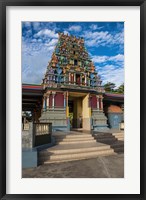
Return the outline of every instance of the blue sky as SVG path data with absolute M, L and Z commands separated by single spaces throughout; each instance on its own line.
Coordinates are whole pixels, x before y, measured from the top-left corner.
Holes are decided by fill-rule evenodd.
M 49 61 L 53 52 L 55 46 L 58 40 L 58 32 L 64 32 L 65 34 L 74 35 L 78 37 L 84 37 L 86 49 L 87 49 L 90 56 L 104 84 L 107 82 L 113 82 L 118 86 L 124 82 L 124 22 L 22 22 L 22 83 L 29 83 L 40 84 L 44 75 Z

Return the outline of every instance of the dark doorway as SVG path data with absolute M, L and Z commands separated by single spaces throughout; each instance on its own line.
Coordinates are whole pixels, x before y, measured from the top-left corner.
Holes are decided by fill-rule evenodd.
M 76 84 L 79 85 L 80 85 L 80 74 L 76 74 Z
M 69 110 L 69 116 L 70 124 L 70 128 L 73 128 L 73 113 L 74 107 L 73 100 L 69 100 L 68 102 Z
M 78 61 L 76 60 L 74 60 L 74 65 L 77 66 L 78 65 Z

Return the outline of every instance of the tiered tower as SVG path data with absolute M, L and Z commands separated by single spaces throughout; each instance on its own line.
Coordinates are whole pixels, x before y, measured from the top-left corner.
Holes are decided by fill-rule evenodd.
M 63 33 L 59 33 L 59 37 L 58 42 L 52 55 L 51 59 L 49 63 L 42 83 L 45 91 L 43 100 L 43 104 L 42 115 L 39 121 L 52 122 L 53 124 L 53 130 L 68 130 L 72 127 L 73 128 L 81 128 L 89 130 L 94 129 L 102 129 L 107 127 L 106 118 L 103 112 L 102 94 L 104 93 L 104 89 L 101 85 L 101 81 L 99 76 L 91 59 L 84 45 L 84 39 L 73 36 L 64 35 Z

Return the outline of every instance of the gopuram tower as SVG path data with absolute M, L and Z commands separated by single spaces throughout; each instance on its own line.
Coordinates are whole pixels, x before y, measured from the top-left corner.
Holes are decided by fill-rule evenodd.
M 104 89 L 101 85 L 101 81 L 96 70 L 94 65 L 90 58 L 86 49 L 84 45 L 84 39 L 73 36 L 64 35 L 63 33 L 59 33 L 59 39 L 47 68 L 43 81 L 44 94 L 43 99 L 43 106 L 42 113 L 40 118 L 40 122 L 51 122 L 52 124 L 53 130 L 69 130 L 72 128 L 82 128 L 85 130 L 98 130 L 107 129 L 107 119 L 103 112 L 103 97 Z

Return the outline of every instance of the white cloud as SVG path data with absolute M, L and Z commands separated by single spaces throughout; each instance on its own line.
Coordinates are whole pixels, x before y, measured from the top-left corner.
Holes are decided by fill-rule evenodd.
M 97 30 L 98 29 L 99 30 L 103 28 L 104 27 L 99 27 L 98 25 L 94 24 L 93 24 L 89 27 L 93 30 Z
M 86 45 L 88 46 L 92 46 L 96 45 L 97 42 L 96 39 L 91 39 L 93 40 L 89 40 L 85 41 Z
M 85 31 L 83 35 L 81 35 L 85 38 L 85 42 L 87 46 L 92 46 L 94 45 L 99 46 L 103 46 L 115 44 L 119 44 L 119 45 L 124 43 L 124 32 L 116 33 L 117 34 L 112 34 L 107 31 L 99 31 L 93 32 L 89 31 Z
M 37 39 L 32 39 L 31 42 L 35 43 L 36 41 L 37 43 Z
M 50 46 L 47 48 L 49 52 L 50 50 L 52 53 L 55 47 L 54 46 Z
M 25 37 L 30 37 L 32 34 L 32 30 L 30 28 L 27 32 L 26 30 L 26 34 Z
M 101 77 L 101 80 L 103 81 L 103 85 L 104 84 L 108 82 L 112 82 L 115 83 L 117 87 L 121 85 L 123 82 L 124 84 L 124 68 L 116 68 L 116 66 L 112 65 L 107 65 L 101 68 L 97 67 L 98 73 Z
M 117 54 L 119 55 L 109 57 L 110 62 L 111 61 L 113 61 L 118 62 L 116 61 L 123 62 L 124 60 L 124 55 L 122 54 Z
M 55 46 L 58 41 L 58 39 L 53 39 L 51 40 L 44 45 L 48 46 Z
M 67 31 L 64 31 L 62 32 L 66 35 L 70 35 L 71 34 Z
M 123 64 L 124 60 L 124 55 L 123 54 L 119 54 L 115 56 L 92 56 L 92 61 L 95 63 L 104 63 L 110 61 L 117 63 L 118 62 L 122 62 Z
M 41 43 L 42 43 L 42 39 L 38 39 L 37 41 Z
M 92 56 L 92 61 L 95 63 L 103 63 L 107 61 L 108 57 L 109 56 Z
M 34 35 L 35 38 L 42 37 L 42 36 L 46 36 L 52 38 L 58 38 L 58 34 L 56 33 L 54 33 L 56 32 L 48 29 L 44 29 L 40 31 Z
M 32 23 L 33 27 L 34 30 L 39 30 L 40 28 L 41 23 L 39 22 L 34 22 Z
M 31 26 L 31 22 L 23 22 L 25 27 L 30 27 Z
M 82 27 L 78 25 L 74 26 L 70 26 L 69 28 L 69 31 L 73 31 L 78 32 L 82 30 Z
M 27 53 L 28 54 L 23 54 L 22 59 L 22 82 L 25 83 L 30 83 L 39 84 L 41 83 L 44 76 L 44 74 L 47 68 L 47 64 L 51 57 L 52 53 L 53 52 L 45 51 L 44 49 L 40 49 L 42 50 L 38 52 L 40 53 L 35 54 L 37 53 L 32 52 L 33 54 L 33 56 L 31 56 Z
M 55 46 L 58 41 L 58 39 L 53 39 L 51 40 L 46 42 L 45 45 L 47 47 L 47 51 L 49 51 L 49 53 L 52 53 L 55 48 Z

